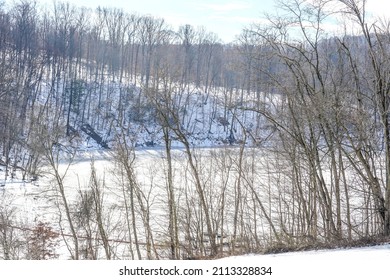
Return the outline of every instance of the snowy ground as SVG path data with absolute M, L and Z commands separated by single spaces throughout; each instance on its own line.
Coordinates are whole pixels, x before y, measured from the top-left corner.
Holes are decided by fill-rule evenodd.
M 230 265 L 237 263 L 253 266 L 257 265 L 266 266 L 271 265 L 273 268 L 273 273 L 271 279 L 362 279 L 388 278 L 388 266 L 390 259 L 390 244 L 385 245 L 361 248 L 299 252 L 260 256 L 252 255 L 233 257 L 223 259 Z
M 16 279 L 53 279 L 53 275 L 62 275 L 62 279 L 167 279 L 271 279 L 275 280 L 294 279 L 304 280 L 309 279 L 349 279 L 354 280 L 365 279 L 388 279 L 388 264 L 390 260 L 390 244 L 372 247 L 321 251 L 313 251 L 272 255 L 250 255 L 233 257 L 212 261 L 80 261 L 76 262 L 62 261 L 16 261 L 4 262 L 0 262 L 0 268 L 3 275 L 11 276 Z M 135 270 L 158 269 L 162 268 L 162 271 L 175 270 L 181 273 L 186 269 L 196 270 L 202 274 L 194 276 L 171 276 L 167 275 L 157 276 L 149 276 L 120 275 L 120 270 L 125 268 Z M 238 267 L 243 268 L 248 267 L 260 267 L 271 268 L 272 274 L 245 276 L 232 275 L 234 270 L 239 271 Z M 226 275 L 218 276 L 221 271 Z

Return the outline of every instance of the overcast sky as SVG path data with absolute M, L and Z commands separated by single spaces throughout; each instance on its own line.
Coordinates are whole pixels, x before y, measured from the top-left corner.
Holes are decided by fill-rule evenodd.
M 83 6 L 95 8 L 99 6 L 121 8 L 128 12 L 135 12 L 142 15 L 147 14 L 163 18 L 174 27 L 184 24 L 190 24 L 194 26 L 204 26 L 208 31 L 216 33 L 218 37 L 227 42 L 233 41 L 243 28 L 253 22 L 258 21 L 263 17 L 265 12 L 272 13 L 275 11 L 275 0 L 70 0 L 62 2 L 68 2 L 73 3 L 78 6 Z M 373 13 L 390 18 L 390 0 L 368 0 L 368 10 Z M 54 0 L 35 0 L 39 3 L 48 3 L 50 6 Z M 11 2 L 15 0 L 6 0 L 6 2 Z

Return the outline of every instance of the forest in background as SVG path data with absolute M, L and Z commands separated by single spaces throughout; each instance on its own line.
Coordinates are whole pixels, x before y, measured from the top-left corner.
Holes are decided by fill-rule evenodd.
M 4 186 L 17 170 L 21 171 L 24 180 L 37 180 L 42 166 L 51 166 L 63 220 L 70 231 L 69 251 L 73 259 L 81 258 L 79 231 L 74 214 L 77 203 L 92 203 L 86 219 L 95 226 L 98 243 L 90 247 L 86 258 L 98 258 L 94 246 L 103 250 L 105 259 L 114 257 L 97 177 L 91 177 L 91 190 L 76 203 L 67 200 L 66 185 L 59 169 L 60 155 L 65 153 L 74 156 L 90 137 L 102 147 L 111 151 L 122 175 L 129 239 L 137 242 L 139 231 L 144 232 L 145 256 L 141 253 L 139 241 L 131 252 L 132 258 L 180 258 L 213 257 L 221 255 L 318 246 L 350 244 L 358 241 L 390 236 L 390 25 L 387 19 L 370 21 L 365 13 L 365 0 L 287 0 L 279 2 L 281 16 L 269 16 L 267 24 L 253 24 L 239 34 L 235 43 L 222 45 L 216 34 L 186 24 L 175 31 L 160 18 L 131 14 L 118 9 L 99 8 L 91 10 L 56 1 L 51 8 L 41 11 L 33 1 L 20 1 L 7 8 L 0 5 L 0 165 L 4 172 Z M 168 256 L 159 252 L 150 218 L 149 197 L 136 175 L 135 149 L 140 146 L 163 147 L 165 161 L 161 166 L 163 183 L 167 197 L 163 207 L 167 212 L 168 227 L 164 233 Z M 0 213 L 0 241 L 5 258 L 17 258 L 12 235 L 15 224 L 10 211 L 2 206 Z M 181 146 L 186 156 L 184 161 L 187 183 L 178 182 L 171 147 Z M 195 148 L 204 145 L 222 147 L 223 152 L 211 155 L 217 164 L 211 170 Z M 346 31 L 341 35 L 328 34 L 324 26 L 335 16 L 343 16 Z M 187 205 L 182 206 L 182 184 L 194 187 L 192 194 L 185 192 Z M 42 255 L 30 253 L 30 258 L 46 258 Z M 39 234 L 33 238 L 49 238 Z M 143 218 L 139 224 L 136 214 Z

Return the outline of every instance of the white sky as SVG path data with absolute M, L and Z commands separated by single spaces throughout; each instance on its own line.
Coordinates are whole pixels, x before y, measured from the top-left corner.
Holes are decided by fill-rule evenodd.
M 128 12 L 135 12 L 142 15 L 147 14 L 163 18 L 174 27 L 185 24 L 190 24 L 195 27 L 200 26 L 204 26 L 207 31 L 216 33 L 224 42 L 231 42 L 240 33 L 243 28 L 262 16 L 263 12 L 273 7 L 273 0 L 65 0 L 61 2 L 68 2 L 73 3 L 77 6 L 83 6 L 93 8 L 100 6 L 121 8 Z M 54 0 L 35 0 L 39 3 L 46 3 L 50 5 Z M 5 0 L 6 2 L 11 3 L 16 0 Z
M 224 42 L 230 42 L 234 40 L 236 35 L 240 34 L 241 30 L 253 22 L 260 20 L 263 16 L 265 12 L 272 13 L 275 11 L 275 0 L 66 0 L 62 2 L 68 2 L 73 3 L 78 6 L 84 6 L 94 8 L 100 6 L 121 8 L 128 12 L 135 12 L 142 15 L 147 14 L 163 18 L 174 27 L 184 24 L 190 24 L 195 27 L 200 26 L 204 26 L 208 31 L 216 33 Z M 390 18 L 390 0 L 368 0 L 367 7 L 368 11 L 380 16 L 385 16 Z M 44 3 L 51 4 L 54 0 L 35 0 L 39 3 Z M 4 0 L 7 2 L 17 1 L 19 0 Z

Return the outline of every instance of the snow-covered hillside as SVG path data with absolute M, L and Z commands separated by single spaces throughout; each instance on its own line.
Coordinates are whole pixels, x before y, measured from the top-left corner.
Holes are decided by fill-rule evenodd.
M 40 10 L 34 0 L 22 0 L 5 7 L 0 0 L 0 259 L 104 259 L 127 260 L 209 259 L 241 254 L 329 247 L 334 248 L 359 243 L 366 244 L 390 237 L 390 81 L 388 73 L 390 68 L 389 29 L 386 20 L 372 21 L 365 14 L 365 1 L 354 0 L 342 1 L 280 1 L 282 18 L 270 16 L 265 23 L 247 26 L 234 44 L 224 45 L 211 33 L 185 25 L 174 31 L 163 19 L 128 13 L 112 8 L 83 9 L 55 1 L 52 9 Z M 329 18 L 343 18 L 342 33 L 331 35 L 323 31 Z

